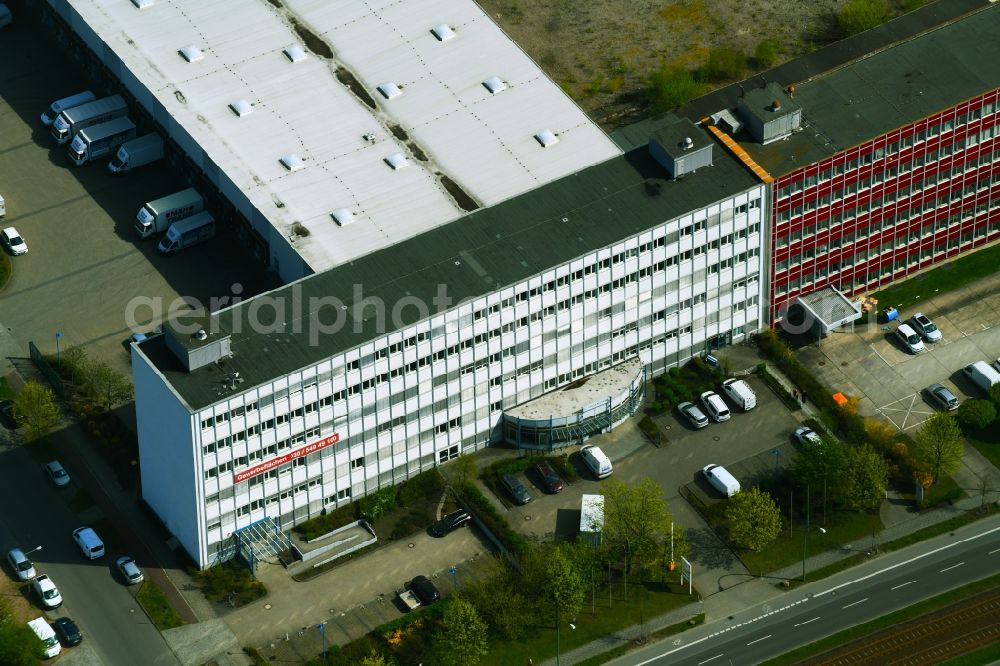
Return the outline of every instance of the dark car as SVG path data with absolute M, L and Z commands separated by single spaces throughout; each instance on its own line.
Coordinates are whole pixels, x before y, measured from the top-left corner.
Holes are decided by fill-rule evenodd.
M 501 477 L 501 484 L 507 491 L 516 503 L 522 505 L 531 501 L 531 497 L 523 485 L 516 477 L 511 474 L 506 474 Z
M 52 622 L 52 624 L 61 642 L 68 647 L 78 645 L 82 640 L 82 635 L 78 627 L 74 621 L 67 617 L 61 617 Z
M 22 424 L 23 420 L 14 414 L 14 401 L 7 399 L 0 400 L 0 420 L 7 429 L 14 429 L 18 427 Z
M 432 582 L 426 577 L 422 575 L 418 575 L 411 580 L 410 585 L 410 589 L 416 594 L 422 605 L 429 605 L 440 599 L 440 593 Z
M 545 489 L 550 493 L 560 493 L 564 488 L 564 484 L 562 480 L 548 461 L 543 460 L 535 465 L 535 469 L 542 478 Z
M 431 535 L 437 537 L 443 537 L 461 526 L 471 520 L 471 516 L 464 510 L 458 510 L 446 515 L 432 525 L 429 529 Z
M 958 409 L 960 403 L 958 398 L 948 389 L 940 383 L 936 383 L 929 386 L 925 389 L 925 393 L 930 400 L 937 406 L 948 411 Z

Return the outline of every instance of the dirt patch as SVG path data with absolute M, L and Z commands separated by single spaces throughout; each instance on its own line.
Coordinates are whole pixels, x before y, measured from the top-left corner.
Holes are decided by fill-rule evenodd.
M 377 108 L 375 101 L 356 77 L 351 71 L 343 67 L 338 67 L 336 71 L 336 75 L 339 81 L 346 86 L 363 102 L 368 106 L 373 109 Z
M 437 173 L 436 174 L 442 184 L 460 207 L 467 212 L 472 212 L 476 210 L 481 206 L 459 185 L 445 174 Z
M 332 59 L 334 55 L 332 50 L 329 45 L 307 27 L 302 24 L 293 17 L 291 20 L 293 28 L 302 40 L 307 48 L 320 57 L 327 59 Z
M 627 4 L 617 0 L 476 0 L 483 9 L 595 120 L 607 128 L 630 122 L 645 113 L 644 90 L 649 75 L 664 64 L 679 65 L 695 71 L 705 63 L 711 47 L 730 47 L 752 59 L 758 43 L 768 37 L 781 43 L 780 63 L 830 42 L 835 9 L 844 3 L 840 0 L 818 0 L 809 3 L 798 0 L 633 0 Z

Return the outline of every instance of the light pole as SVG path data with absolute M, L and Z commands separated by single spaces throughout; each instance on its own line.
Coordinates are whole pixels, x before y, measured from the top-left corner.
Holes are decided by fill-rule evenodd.
M 806 580 L 806 564 L 807 548 L 807 544 L 809 529 L 807 528 L 803 534 L 803 549 L 802 572 L 802 581 L 805 582 Z M 823 527 L 818 527 L 819 531 L 823 534 L 827 532 Z
M 26 557 L 27 556 L 35 552 L 42 550 L 43 547 L 40 545 L 36 547 L 23 553 Z
M 315 626 L 321 633 L 323 647 L 322 656 L 323 654 L 324 664 L 327 660 L 327 643 L 325 635 L 325 623 L 320 623 Z
M 558 603 L 556 609 L 557 620 L 556 624 L 557 636 L 557 643 L 556 666 L 560 666 L 560 611 Z M 576 629 L 575 620 L 577 619 L 575 618 L 568 623 L 570 628 L 574 631 Z
M 56 345 L 57 349 L 57 365 L 61 365 L 60 345 L 60 341 L 63 336 L 62 332 L 58 331 L 55 334 Z

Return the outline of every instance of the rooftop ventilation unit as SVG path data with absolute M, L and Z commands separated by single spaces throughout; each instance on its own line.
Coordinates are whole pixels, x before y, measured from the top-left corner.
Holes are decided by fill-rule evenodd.
M 448 24 L 443 23 L 432 28 L 431 31 L 438 40 L 443 42 L 453 38 L 455 34 Z
M 791 98 L 785 90 L 775 82 L 768 82 L 762 87 L 747 91 L 738 101 L 738 111 L 746 129 L 755 140 L 763 145 L 786 138 L 801 127 L 802 109 L 800 104 Z
M 682 140 L 681 145 L 682 149 L 688 150 L 694 147 L 694 143 L 691 137 L 686 137 Z
M 229 104 L 229 107 L 237 116 L 242 117 L 248 115 L 253 112 L 253 106 L 246 100 L 242 99 Z
M 698 129 L 689 119 L 682 119 L 674 117 L 670 123 L 661 128 L 651 135 L 648 146 L 650 154 L 667 172 L 674 179 L 681 178 L 699 169 L 713 165 L 713 145 L 706 134 Z
M 204 57 L 200 49 L 194 45 L 190 45 L 180 49 L 179 52 L 182 57 L 188 62 L 194 62 L 200 60 Z
M 334 211 L 331 215 L 337 224 L 342 227 L 348 226 L 354 222 L 354 217 L 350 210 L 342 208 Z
M 387 82 L 377 86 L 378 91 L 387 99 L 392 99 L 401 95 L 403 91 L 394 82 Z
M 483 81 L 483 84 L 491 94 L 496 94 L 506 89 L 507 85 L 498 77 L 494 76 Z
M 153 6 L 155 0 L 132 0 L 132 2 L 137 8 L 141 10 Z
M 207 332 L 203 329 L 199 329 L 199 330 L 195 332 L 192 336 L 195 340 L 202 341 L 206 340 L 208 336 Z
M 534 135 L 534 137 L 544 149 L 558 143 L 559 139 L 550 129 L 544 129 Z
M 280 158 L 281 164 L 289 171 L 295 171 L 303 167 L 303 161 L 295 154 L 290 154 Z
M 293 45 L 285 48 L 283 51 L 286 57 L 293 63 L 297 63 L 306 59 L 307 59 L 307 55 L 303 49 L 298 45 Z
M 405 167 L 409 164 L 405 156 L 400 153 L 394 153 L 385 158 L 385 162 L 391 166 L 393 170 L 398 170 Z

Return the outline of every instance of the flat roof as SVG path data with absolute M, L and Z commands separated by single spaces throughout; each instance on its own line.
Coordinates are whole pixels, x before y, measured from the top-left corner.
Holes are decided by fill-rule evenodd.
M 756 162 L 776 177 L 820 160 L 1000 86 L 1000 68 L 995 66 L 997 44 L 1000 39 L 1000 6 L 990 6 L 950 23 L 934 28 L 869 55 L 863 54 L 844 66 L 795 83 L 794 100 L 802 109 L 802 131 L 794 133 L 790 138 L 764 146 L 756 143 L 744 131 L 734 137 Z M 759 83 L 760 77 L 749 81 Z
M 861 312 L 851 301 L 838 290 L 831 285 L 826 288 L 797 296 L 795 300 L 815 316 L 825 328 L 834 328 L 848 322 L 860 318 Z
M 424 318 L 415 307 L 403 308 L 396 323 L 388 315 L 381 330 L 377 317 L 358 318 L 356 304 L 372 296 L 391 307 L 407 298 L 431 304 L 443 284 L 453 304 L 494 292 L 670 220 L 760 185 L 745 167 L 725 151 L 717 150 L 714 164 L 676 181 L 642 147 L 461 219 L 339 267 L 279 288 L 212 316 L 231 335 L 232 358 L 187 373 L 159 337 L 140 347 L 194 411 L 226 397 L 219 389 L 226 375 L 237 370 L 245 380 L 242 391 L 318 362 Z M 315 314 L 327 324 L 342 316 L 347 324 L 310 342 L 310 301 L 326 297 Z M 266 299 L 284 304 L 272 333 L 255 331 L 249 320 L 271 318 L 271 308 L 250 305 Z M 297 311 L 287 304 L 295 302 L 302 306 Z
M 516 418 L 530 420 L 554 419 L 574 416 L 593 404 L 616 397 L 627 391 L 643 367 L 641 360 L 635 358 L 573 382 L 566 386 L 549 392 L 527 402 L 505 411 L 505 415 Z
M 490 206 L 622 152 L 472 0 L 408 0 L 404 2 L 360 3 L 353 0 L 245 0 L 235 12 L 231 0 L 206 0 L 191 3 L 155 2 L 140 10 L 131 2 L 67 1 L 166 110 L 284 237 L 297 236 L 294 248 L 315 273 L 324 271 L 461 217 L 476 206 Z M 353 213 L 353 223 L 341 226 L 330 215 L 343 208 Z M 559 141 L 545 148 L 534 135 L 549 129 Z M 386 159 L 399 154 L 408 159 L 405 167 L 393 168 Z M 483 82 L 497 76 L 504 89 L 492 93 Z M 283 50 L 297 46 L 306 57 L 296 62 Z M 444 23 L 450 30 L 433 31 Z

